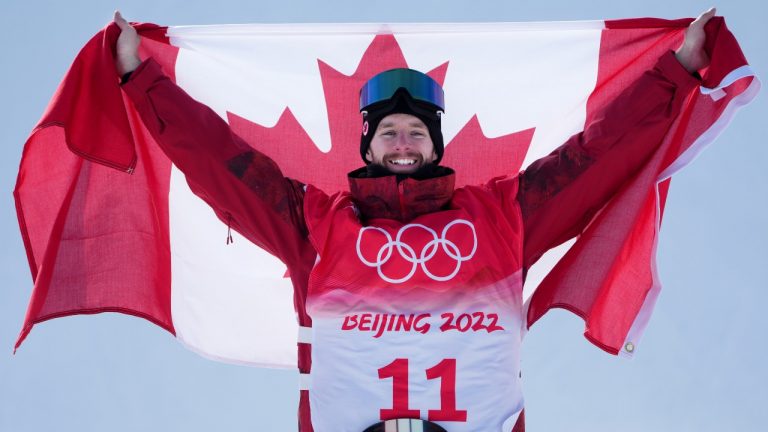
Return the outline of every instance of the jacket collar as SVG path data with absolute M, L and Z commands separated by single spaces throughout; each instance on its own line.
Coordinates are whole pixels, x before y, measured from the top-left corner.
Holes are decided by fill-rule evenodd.
M 423 214 L 434 212 L 445 208 L 451 199 L 453 194 L 455 181 L 455 173 L 452 169 L 442 167 L 436 175 L 420 179 L 409 177 L 402 179 L 393 174 L 373 177 L 366 176 L 366 167 L 350 172 L 348 178 L 350 191 L 363 219 L 381 218 L 394 219 L 403 222 L 407 222 Z

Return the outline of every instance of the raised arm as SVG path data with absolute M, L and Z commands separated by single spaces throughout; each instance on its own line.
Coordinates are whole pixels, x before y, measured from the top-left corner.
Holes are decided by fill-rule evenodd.
M 290 265 L 306 259 L 310 252 L 302 210 L 304 190 L 301 183 L 284 177 L 279 168 L 271 159 L 253 149 L 231 131 L 228 124 L 208 107 L 196 101 L 163 74 L 159 65 L 151 59 L 141 62 L 137 53 L 139 38 L 134 29 L 116 11 L 115 22 L 122 30 L 116 49 L 116 66 L 124 81 L 122 88 L 136 108 L 145 126 L 169 158 L 185 175 L 192 190 L 212 207 L 219 218 L 253 242 Z
M 700 82 L 691 74 L 706 65 L 709 61 L 703 49 L 705 24 L 716 13 L 713 8 L 695 19 L 686 32 L 685 41 L 677 51 L 664 54 L 658 61 L 653 69 L 647 72 L 598 113 L 583 131 L 573 136 L 564 144 L 548 155 L 532 163 L 520 176 L 520 186 L 517 198 L 522 210 L 525 228 L 524 267 L 529 267 L 547 251 L 580 233 L 592 218 L 623 183 L 637 172 L 654 152 L 678 114 L 686 97 Z

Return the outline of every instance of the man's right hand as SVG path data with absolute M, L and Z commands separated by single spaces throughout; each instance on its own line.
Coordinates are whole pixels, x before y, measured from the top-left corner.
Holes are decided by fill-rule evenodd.
M 138 49 L 140 42 L 140 38 L 135 30 L 122 16 L 119 11 L 115 11 L 114 17 L 114 21 L 122 31 L 116 43 L 116 67 L 119 75 L 121 76 L 136 69 L 141 62 L 138 53 Z

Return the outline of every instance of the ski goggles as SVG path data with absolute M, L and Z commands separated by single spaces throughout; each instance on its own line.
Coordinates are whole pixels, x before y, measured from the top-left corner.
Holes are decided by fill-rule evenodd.
M 404 88 L 415 101 L 428 103 L 434 105 L 444 112 L 444 90 L 435 80 L 425 74 L 412 69 L 401 68 L 390 70 L 377 74 L 367 82 L 360 90 L 360 111 L 379 102 L 390 100 L 400 88 Z

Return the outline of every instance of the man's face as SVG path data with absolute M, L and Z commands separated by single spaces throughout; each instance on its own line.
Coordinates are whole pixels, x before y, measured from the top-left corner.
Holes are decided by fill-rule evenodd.
M 366 154 L 366 158 L 369 162 L 383 166 L 391 172 L 397 174 L 409 174 L 415 172 L 423 165 L 434 161 L 437 156 L 427 127 L 419 118 L 409 114 L 399 113 L 386 116 L 379 123 Z

